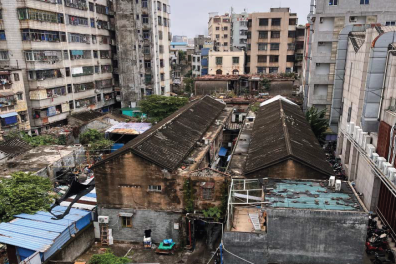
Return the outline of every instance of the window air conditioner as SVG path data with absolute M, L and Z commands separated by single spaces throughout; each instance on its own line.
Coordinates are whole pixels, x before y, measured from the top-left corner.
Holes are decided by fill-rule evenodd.
M 383 171 L 384 175 L 387 175 L 388 174 L 388 170 L 393 167 L 392 166 L 389 162 L 384 162 L 382 166 L 382 173 Z
M 350 122 L 349 124 L 349 128 L 350 130 L 346 132 L 352 136 L 354 132 L 355 123 L 354 122 Z
M 375 152 L 375 146 L 371 144 L 367 144 L 366 149 L 367 156 L 372 160 L 373 156 L 373 155 Z
M 382 171 L 383 169 L 383 165 L 386 161 L 387 160 L 383 157 L 380 157 L 378 158 L 376 163 L 378 168 Z
M 373 163 L 377 164 L 377 159 L 378 161 L 379 155 L 378 154 L 374 152 L 372 155 L 372 159 Z

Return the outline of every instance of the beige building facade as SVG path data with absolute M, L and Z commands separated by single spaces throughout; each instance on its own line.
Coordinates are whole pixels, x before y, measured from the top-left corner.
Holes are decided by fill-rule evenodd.
M 245 51 L 233 51 L 223 52 L 209 51 L 209 75 L 235 75 L 244 74 L 245 55 Z
M 208 24 L 208 32 L 211 39 L 214 43 L 214 50 L 222 52 L 225 51 L 231 51 L 232 44 L 231 41 L 231 16 L 227 13 L 224 15 L 219 15 L 216 13 L 211 13 Z
M 259 73 L 281 73 L 292 72 L 295 60 L 295 46 L 296 36 L 297 14 L 291 13 L 289 8 L 271 8 L 270 12 L 262 13 L 255 13 L 249 14 L 248 27 L 247 53 L 246 72 L 254 74 Z

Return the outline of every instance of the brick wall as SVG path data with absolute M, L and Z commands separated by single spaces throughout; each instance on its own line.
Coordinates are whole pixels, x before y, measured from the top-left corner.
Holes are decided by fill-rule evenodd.
M 391 126 L 386 123 L 383 121 L 381 121 L 379 126 L 378 139 L 377 148 L 377 152 L 379 156 L 387 158 L 388 156 L 389 150 L 389 146 L 390 136 Z

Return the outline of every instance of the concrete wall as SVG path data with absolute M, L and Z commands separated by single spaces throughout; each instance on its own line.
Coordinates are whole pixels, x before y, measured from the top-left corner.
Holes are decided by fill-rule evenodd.
M 273 175 L 277 175 L 276 177 L 280 179 L 328 179 L 329 175 L 321 173 L 309 167 L 297 162 L 293 160 L 288 160 L 283 162 L 279 163 L 258 171 L 244 175 L 248 178 L 252 179 L 256 178 L 260 178 L 273 177 Z
M 224 232 L 224 244 L 226 249 L 239 256 L 254 263 L 258 263 L 317 264 L 359 264 L 363 263 L 363 257 L 365 246 L 365 240 L 367 225 L 367 214 L 360 212 L 323 211 L 288 209 L 266 209 L 268 222 L 267 227 L 267 233 L 250 233 Z M 226 264 L 240 263 L 242 261 L 225 252 L 224 255 Z
M 179 232 L 181 229 L 181 213 L 166 212 L 162 211 L 146 210 L 122 209 L 114 209 L 98 208 L 98 215 L 109 216 L 109 225 L 112 229 L 113 236 L 114 240 L 122 241 L 143 242 L 144 230 L 152 229 L 152 239 L 153 243 L 159 243 L 164 239 L 168 239 L 170 238 L 179 243 Z M 133 213 L 132 220 L 132 227 L 130 228 L 122 227 L 122 223 L 119 214 L 120 212 L 127 213 Z M 179 223 L 179 229 L 174 228 L 175 223 Z
M 195 81 L 195 95 L 210 95 L 214 93 L 223 93 L 227 92 L 228 88 L 228 81 Z
M 92 224 L 81 231 L 83 232 L 78 233 L 76 237 L 62 247 L 62 249 L 52 257 L 50 259 L 54 261 L 63 261 L 67 262 L 68 261 L 72 262 L 75 260 L 87 250 L 92 246 L 95 241 L 94 231 L 94 227 Z
M 223 238 L 224 244 L 224 248 L 237 255 L 253 263 L 261 264 L 264 263 L 268 263 L 268 239 L 266 233 L 254 234 L 256 233 L 230 232 L 224 232 Z M 241 260 L 225 252 L 224 255 L 224 263 L 229 264 L 240 264 Z

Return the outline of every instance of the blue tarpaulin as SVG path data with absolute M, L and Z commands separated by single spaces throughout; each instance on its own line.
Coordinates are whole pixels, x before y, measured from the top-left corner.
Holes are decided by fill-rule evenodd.
M 219 152 L 219 156 L 221 156 L 225 157 L 227 152 L 227 149 L 223 147 L 221 147 Z
M 5 125 L 9 125 L 14 124 L 18 122 L 18 117 L 17 119 L 18 114 L 15 112 L 11 112 L 13 113 L 4 114 L 0 115 L 0 118 L 4 119 L 4 123 Z
M 48 107 L 47 111 L 47 115 L 48 117 L 56 115 L 56 110 L 55 106 L 50 106 L 52 107 Z
M 71 50 L 71 54 L 74 55 L 78 55 L 82 56 L 83 54 L 83 50 Z
M 0 118 L 5 118 L 14 116 L 18 116 L 19 115 L 15 112 L 11 112 L 11 113 L 4 114 L 0 114 Z

